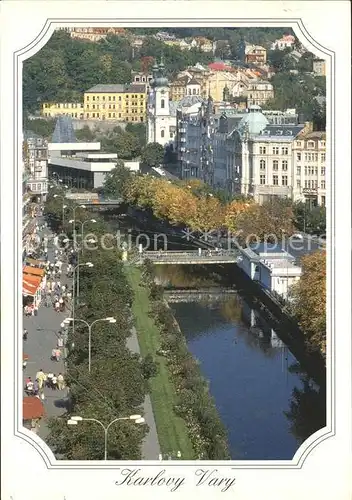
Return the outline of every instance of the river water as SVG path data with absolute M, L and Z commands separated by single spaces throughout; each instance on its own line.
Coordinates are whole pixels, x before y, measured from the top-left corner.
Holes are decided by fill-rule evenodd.
M 302 442 L 314 432 L 325 426 L 325 391 L 311 380 L 285 345 L 279 339 L 272 327 L 239 294 L 222 295 L 220 287 L 229 286 L 216 272 L 211 275 L 192 266 L 164 266 L 154 266 L 159 280 L 167 289 L 180 290 L 181 296 L 168 302 L 181 329 L 185 336 L 190 352 L 199 360 L 202 373 L 209 382 L 209 389 L 221 418 L 227 430 L 231 457 L 238 460 L 291 460 Z M 187 288 L 200 290 L 211 287 L 219 287 L 219 294 L 204 300 L 187 295 Z

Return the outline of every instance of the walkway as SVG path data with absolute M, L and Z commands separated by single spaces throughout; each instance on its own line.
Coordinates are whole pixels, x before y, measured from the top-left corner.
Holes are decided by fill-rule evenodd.
M 150 395 L 146 393 L 145 400 L 143 405 L 144 413 L 144 417 L 147 424 L 149 428 L 149 431 L 144 440 L 142 444 L 142 459 L 149 460 L 159 460 L 160 449 L 153 410 Z M 126 346 L 134 353 L 140 354 L 140 350 L 139 345 L 137 334 L 135 327 L 133 327 L 131 331 L 131 336 L 127 340 Z
M 45 374 L 51 372 L 57 375 L 65 372 L 64 359 L 57 362 L 50 359 L 52 350 L 57 344 L 57 333 L 59 332 L 61 323 L 69 314 L 68 312 L 60 313 L 55 312 L 54 307 L 46 307 L 43 300 L 39 309 L 38 316 L 23 317 L 23 328 L 28 330 L 28 340 L 23 342 L 23 352 L 29 355 L 29 359 L 26 367 L 23 371 L 23 388 L 25 385 L 25 380 L 29 375 L 34 382 L 37 372 L 42 368 Z M 49 417 L 58 417 L 65 413 L 66 410 L 65 405 L 67 401 L 67 389 L 61 391 L 45 388 L 44 391 L 45 398 L 44 403 L 46 414 L 46 418 L 41 421 L 39 432 L 40 437 L 45 440 L 48 434 L 48 430 L 46 422 Z M 48 241 L 48 259 L 54 263 L 54 251 L 52 242 Z M 49 229 L 45 229 L 41 234 L 41 236 L 47 235 L 49 239 L 52 234 Z M 66 285 L 69 281 L 63 272 L 62 274 L 61 283 Z

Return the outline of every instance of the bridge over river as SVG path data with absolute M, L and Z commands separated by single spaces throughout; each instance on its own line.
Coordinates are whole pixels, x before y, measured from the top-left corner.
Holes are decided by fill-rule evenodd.
M 173 251 L 145 251 L 140 254 L 140 259 L 144 260 L 148 259 L 156 265 L 185 265 L 208 264 L 233 264 L 237 262 L 240 256 L 240 252 L 236 250 L 204 251 L 199 252 L 199 250 L 180 251 L 178 250 Z
M 206 300 L 210 300 L 213 302 L 220 302 L 228 299 L 232 295 L 236 295 L 236 290 L 227 288 L 213 287 L 214 288 L 186 289 L 164 289 L 164 295 L 166 300 L 171 303 L 181 303 L 198 302 Z

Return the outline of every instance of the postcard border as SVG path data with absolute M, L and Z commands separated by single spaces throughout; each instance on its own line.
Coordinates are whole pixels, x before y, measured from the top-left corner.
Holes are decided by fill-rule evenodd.
M 335 356 L 336 352 L 335 285 L 336 264 L 335 259 L 335 161 L 335 117 L 336 111 L 335 98 L 335 52 L 324 47 L 311 36 L 305 27 L 302 18 L 248 18 L 228 19 L 218 18 L 214 19 L 204 18 L 191 19 L 171 18 L 159 18 L 155 21 L 148 18 L 114 20 L 110 18 L 82 18 L 70 19 L 48 18 L 41 31 L 33 41 L 13 53 L 14 88 L 13 102 L 14 122 L 14 166 L 13 171 L 15 210 L 14 246 L 17 250 L 18 265 L 14 270 L 15 281 L 14 310 L 15 335 L 14 340 L 15 363 L 14 368 L 14 400 L 14 435 L 26 441 L 38 451 L 48 469 L 116 469 L 117 464 L 152 466 L 160 465 L 160 461 L 111 461 L 104 465 L 99 461 L 89 461 L 84 465 L 78 461 L 57 460 L 44 441 L 23 427 L 22 422 L 22 386 L 18 382 L 22 375 L 22 334 L 22 317 L 20 303 L 21 280 L 22 276 L 21 271 L 22 225 L 19 218 L 21 212 L 19 208 L 21 201 L 21 154 L 22 148 L 19 123 L 22 129 L 22 93 L 21 89 L 23 56 L 37 45 L 45 38 L 47 43 L 56 28 L 83 25 L 87 26 L 108 24 L 110 26 L 148 27 L 189 25 L 204 27 L 236 27 L 243 24 L 247 27 L 274 26 L 291 27 L 302 43 L 302 37 L 330 60 L 330 72 L 327 76 L 327 110 L 330 106 L 330 134 L 328 138 L 329 150 L 327 158 L 330 157 L 329 190 L 330 195 L 327 200 L 327 213 L 330 217 L 327 240 L 329 244 L 327 267 L 330 271 L 327 275 L 327 302 L 328 321 L 327 358 L 329 362 L 326 367 L 326 389 L 327 425 L 312 435 L 299 447 L 291 461 L 278 460 L 260 461 L 200 461 L 204 465 L 230 466 L 239 469 L 301 469 L 305 460 L 311 451 L 322 442 L 335 435 L 336 387 Z M 163 466 L 194 466 L 193 461 L 163 461 Z

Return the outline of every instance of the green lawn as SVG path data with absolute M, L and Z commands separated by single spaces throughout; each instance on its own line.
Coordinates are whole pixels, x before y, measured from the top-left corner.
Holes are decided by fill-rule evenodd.
M 126 267 L 126 274 L 134 292 L 134 300 L 132 308 L 136 326 L 141 353 L 143 357 L 150 353 L 158 363 L 158 374 L 150 380 L 151 393 L 150 393 L 161 451 L 163 454 L 174 451 L 181 451 L 182 459 L 193 459 L 194 455 L 193 448 L 188 436 L 188 431 L 185 422 L 175 414 L 173 409 L 175 402 L 175 389 L 170 378 L 169 372 L 166 361 L 162 356 L 158 356 L 156 353 L 160 346 L 160 332 L 153 319 L 149 317 L 150 303 L 148 295 L 148 290 L 141 285 L 141 273 L 140 269 L 130 266 Z

